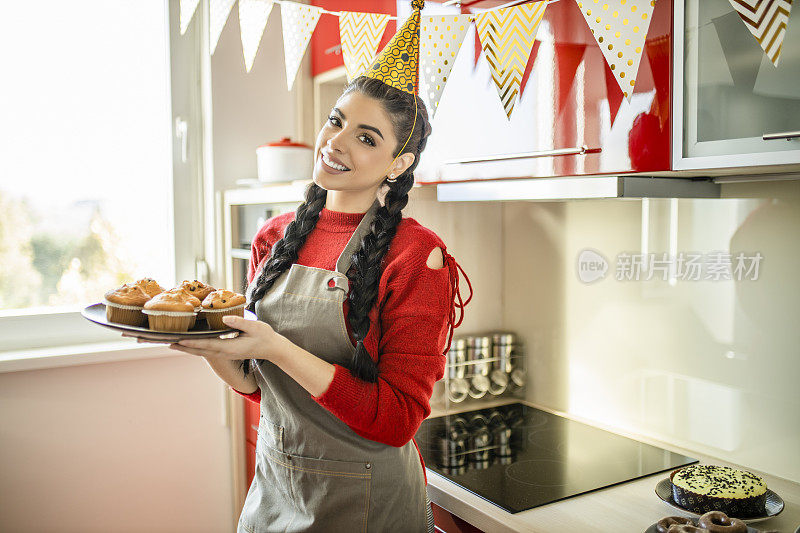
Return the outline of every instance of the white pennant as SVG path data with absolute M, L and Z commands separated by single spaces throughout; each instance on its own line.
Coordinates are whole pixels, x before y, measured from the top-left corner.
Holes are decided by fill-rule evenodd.
M 647 33 L 654 8 L 655 0 L 604 0 L 602 4 L 586 0 L 582 0 L 577 3 L 624 95 L 629 102 L 632 96 Z
M 180 0 L 180 31 L 181 35 L 185 34 L 196 10 L 200 0 Z
M 288 90 L 291 90 L 304 54 L 307 48 L 309 41 L 322 13 L 322 8 L 314 6 L 309 6 L 293 2 L 283 2 L 281 6 L 281 15 L 284 45 L 286 74 Z
M 432 118 L 435 114 L 443 91 L 448 79 L 457 55 L 472 20 L 471 15 L 440 15 L 422 17 L 420 31 L 420 94 L 425 99 Z
M 212 55 L 214 53 L 222 31 L 227 21 L 235 0 L 210 0 L 209 8 L 210 10 L 209 33 L 210 41 L 210 49 Z
M 274 3 L 270 0 L 239 0 L 239 13 L 241 37 L 246 69 L 247 73 L 251 70 L 265 27 Z

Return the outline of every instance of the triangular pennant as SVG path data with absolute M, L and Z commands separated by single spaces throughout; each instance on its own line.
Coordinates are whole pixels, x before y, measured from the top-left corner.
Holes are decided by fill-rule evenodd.
M 743 91 L 752 92 L 756 82 L 763 57 L 763 53 L 754 41 L 747 37 L 741 23 L 740 16 L 735 12 L 730 12 L 725 15 L 712 19 L 712 23 L 721 47 L 734 86 Z
M 199 0 L 180 0 L 180 34 L 183 35 L 187 30 L 193 16 L 199 3 Z
M 533 67 L 536 59 L 541 42 L 536 40 L 533 45 L 532 50 L 528 59 L 525 70 L 522 77 L 520 88 L 520 99 L 524 93 L 528 80 L 532 72 Z
M 582 14 L 593 34 L 625 97 L 629 100 L 633 93 L 646 36 L 656 0 L 606 0 L 601 4 L 585 0 L 577 2 Z
M 462 43 L 469 28 L 472 17 L 468 15 L 422 16 L 420 34 L 420 76 L 422 88 L 420 94 L 426 102 L 432 117 L 434 117 L 443 91 Z
M 242 45 L 246 69 L 248 73 L 251 69 L 266 25 L 274 3 L 270 0 L 239 0 L 239 14 Z
M 214 53 L 222 31 L 227 21 L 235 0 L 210 0 L 209 8 L 210 12 L 209 30 L 210 44 L 210 49 L 212 56 Z
M 670 104 L 669 101 L 671 40 L 669 35 L 664 35 L 656 38 L 647 40 L 645 46 L 652 73 L 654 86 L 656 93 L 654 100 L 656 113 L 659 117 L 661 127 L 664 128 L 668 121 Z
M 775 67 L 779 64 L 782 45 L 785 36 L 790 14 L 792 0 L 729 0 L 732 5 Z
M 555 60 L 557 68 L 558 90 L 558 98 L 556 112 L 557 115 L 562 108 L 571 91 L 577 69 L 581 62 L 585 51 L 586 45 L 582 43 L 557 43 L 555 45 Z
M 293 2 L 283 2 L 281 6 L 281 15 L 285 57 L 285 64 L 287 84 L 288 89 L 291 90 L 302 60 L 313 32 L 321 16 L 323 9 L 319 7 L 306 5 Z
M 491 10 L 478 14 L 475 20 L 482 48 L 488 63 L 503 106 L 509 119 L 517 99 L 523 74 L 533 45 L 535 35 L 549 0 L 544 0 L 511 7 Z
M 607 99 L 609 105 L 610 115 L 610 123 L 612 128 L 618 112 L 624 97 L 621 89 L 616 81 L 615 75 L 607 63 L 604 63 L 605 71 L 605 79 Z
M 389 19 L 389 15 L 376 13 L 366 13 L 342 11 L 340 15 L 339 26 L 342 53 L 346 71 L 348 83 L 360 75 L 369 67 L 376 55 L 378 45 Z

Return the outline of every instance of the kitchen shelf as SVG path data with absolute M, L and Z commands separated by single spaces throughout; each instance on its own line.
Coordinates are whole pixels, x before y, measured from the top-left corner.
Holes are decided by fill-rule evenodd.
M 230 257 L 236 259 L 250 260 L 251 250 L 242 248 L 233 248 L 229 250 Z

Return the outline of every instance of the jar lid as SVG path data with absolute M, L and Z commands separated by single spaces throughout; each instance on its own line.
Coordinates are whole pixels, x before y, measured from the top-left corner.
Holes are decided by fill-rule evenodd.
M 289 137 L 285 137 L 278 141 L 264 144 L 258 147 L 298 147 L 312 149 L 312 147 L 303 143 L 293 142 Z

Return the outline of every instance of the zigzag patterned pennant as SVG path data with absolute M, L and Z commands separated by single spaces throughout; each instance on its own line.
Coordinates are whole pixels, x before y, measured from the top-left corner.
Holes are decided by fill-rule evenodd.
M 304 54 L 307 48 L 313 32 L 323 11 L 320 7 L 306 5 L 293 2 L 284 2 L 281 6 L 281 14 L 283 33 L 286 75 L 288 90 L 291 90 Z
M 645 41 L 656 0 L 605 0 L 601 3 L 584 0 L 576 2 L 594 36 L 624 95 L 629 101 L 633 92 Z
M 774 66 L 778 67 L 783 41 L 785 36 L 791 9 L 792 0 L 729 0 L 732 6 L 736 10 L 748 29 L 756 39 Z
M 199 0 L 180 0 L 180 34 L 183 35 L 187 30 L 193 16 L 199 3 Z
M 209 8 L 210 12 L 209 30 L 210 34 L 210 48 L 212 56 L 215 51 L 217 45 L 222 31 L 226 23 L 235 0 L 210 0 Z
M 462 43 L 469 28 L 472 19 L 471 15 L 422 16 L 420 34 L 420 95 L 426 101 L 432 118 L 435 114 L 443 91 Z
M 341 11 L 339 21 L 340 37 L 342 49 L 342 53 L 346 71 L 348 83 L 361 74 L 369 67 L 376 55 L 378 45 L 389 19 L 389 15 L 376 13 L 366 13 Z
M 543 16 L 549 0 L 544 0 L 511 7 L 486 11 L 477 15 L 475 20 L 481 45 L 491 70 L 503 106 L 509 119 L 514 108 L 520 88 L 522 76 L 531 52 L 536 32 Z
M 271 0 L 239 0 L 239 13 L 241 37 L 246 69 L 247 73 L 251 70 L 266 24 L 274 4 Z

